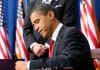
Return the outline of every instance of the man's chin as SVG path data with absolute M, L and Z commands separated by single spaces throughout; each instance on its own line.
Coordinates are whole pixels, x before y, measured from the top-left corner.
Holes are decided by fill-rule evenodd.
M 48 37 L 43 36 L 44 39 L 47 39 Z
M 42 35 L 43 38 L 46 39 L 48 38 L 48 36 L 44 36 Z

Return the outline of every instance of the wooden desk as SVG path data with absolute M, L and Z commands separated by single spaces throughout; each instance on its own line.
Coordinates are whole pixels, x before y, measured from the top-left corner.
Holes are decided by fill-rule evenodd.
M 15 63 L 16 61 L 8 59 L 2 60 L 1 58 L 0 60 L 0 70 L 15 70 Z M 52 68 L 40 69 L 34 69 L 37 70 L 72 70 L 72 68 L 70 67 L 59 68 L 55 67 L 57 68 Z
M 7 60 L 9 59 L 1 60 L 0 58 L 0 70 L 15 70 L 15 61 L 13 60 Z

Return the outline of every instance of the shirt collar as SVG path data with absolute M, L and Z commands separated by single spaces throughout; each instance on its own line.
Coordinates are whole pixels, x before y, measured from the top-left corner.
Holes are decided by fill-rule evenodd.
M 53 33 L 52 37 L 50 38 L 55 41 L 56 41 L 58 35 L 60 30 L 63 25 L 62 23 L 59 23 L 57 27 Z

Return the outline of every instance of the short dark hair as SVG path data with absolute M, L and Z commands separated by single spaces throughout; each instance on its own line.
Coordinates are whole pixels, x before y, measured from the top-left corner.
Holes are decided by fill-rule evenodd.
M 30 15 L 35 11 L 37 11 L 45 15 L 49 12 L 47 11 L 53 11 L 55 13 L 54 9 L 49 5 L 51 4 L 46 4 L 38 1 L 38 3 L 37 1 L 32 9 L 31 8 Z

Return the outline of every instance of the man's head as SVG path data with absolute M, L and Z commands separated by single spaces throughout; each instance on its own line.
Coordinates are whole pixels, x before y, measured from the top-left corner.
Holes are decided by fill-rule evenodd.
M 34 24 L 34 26 L 35 30 L 41 34 L 44 38 L 46 38 L 50 36 L 52 36 L 52 34 L 54 31 L 57 24 L 57 18 L 56 20 L 54 12 L 50 5 L 46 4 L 39 3 L 35 5 L 31 12 L 30 17 L 32 24 Z

